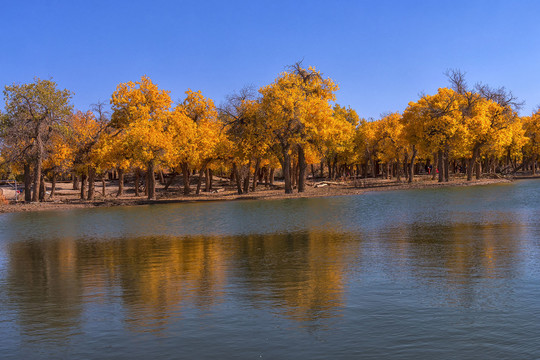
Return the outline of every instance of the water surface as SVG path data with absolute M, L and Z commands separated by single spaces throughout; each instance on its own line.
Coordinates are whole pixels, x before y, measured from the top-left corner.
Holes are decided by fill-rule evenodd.
M 499 185 L 386 192 L 327 198 L 177 204 L 0 215 L 0 355 L 8 359 L 144 359 L 153 358 L 318 359 L 379 358 L 394 359 L 477 359 L 481 358 L 540 359 L 540 260 L 540 182 L 532 180 Z

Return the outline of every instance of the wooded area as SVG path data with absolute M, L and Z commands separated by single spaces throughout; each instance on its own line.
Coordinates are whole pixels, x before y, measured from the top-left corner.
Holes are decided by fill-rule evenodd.
M 104 189 L 106 179 L 119 179 L 118 196 L 122 195 L 125 176 L 130 176 L 135 183 L 135 195 L 140 197 L 139 186 L 144 181 L 144 193 L 150 200 L 156 197 L 156 178 L 165 185 L 163 191 L 174 191 L 170 186 L 180 174 L 182 179 L 180 192 L 185 195 L 211 190 L 214 174 L 231 178 L 240 194 L 256 191 L 258 183 L 272 184 L 276 175 L 283 179 L 285 193 L 304 192 L 307 176 L 330 178 L 385 177 L 412 182 L 414 175 L 420 171 L 430 173 L 441 182 L 448 181 L 451 174 L 466 173 L 468 180 L 486 173 L 507 174 L 521 170 L 536 172 L 540 147 L 540 110 L 529 116 L 519 116 L 520 103 L 505 88 L 493 89 L 481 83 L 469 88 L 462 72 L 448 71 L 450 85 L 410 103 L 403 113 L 390 113 L 376 120 L 360 118 L 355 110 L 335 104 L 338 87 L 332 79 L 326 78 L 313 67 L 304 68 L 297 62 L 278 76 L 274 82 L 257 90 L 247 87 L 229 96 L 224 104 L 218 107 L 199 91 L 187 90 L 181 103 L 173 104 L 169 91 L 161 89 L 145 75 L 138 81 L 119 84 L 110 99 L 111 111 L 102 102 L 85 111 L 75 110 L 70 103 L 73 93 L 59 89 L 54 81 L 37 79 L 32 83 L 7 85 L 4 91 L 5 107 L 0 116 L 0 178 L 15 178 L 24 183 L 24 201 L 35 202 L 45 200 L 45 180 L 52 183 L 50 197 L 54 197 L 56 180 L 72 180 L 74 188 L 80 189 L 81 199 L 95 199 L 96 180 L 100 180 Z

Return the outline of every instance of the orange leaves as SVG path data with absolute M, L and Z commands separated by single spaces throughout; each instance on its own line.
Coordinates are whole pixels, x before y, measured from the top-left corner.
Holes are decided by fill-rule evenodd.
M 376 141 L 378 145 L 378 157 L 384 162 L 400 161 L 404 155 L 405 150 L 407 146 L 406 142 L 403 139 L 403 126 L 401 113 L 393 113 L 384 117 L 376 123 Z
M 151 121 L 161 116 L 170 108 L 172 101 L 169 95 L 169 91 L 161 90 L 147 76 L 143 76 L 139 82 L 131 82 L 119 84 L 111 99 L 112 108 L 114 112 L 112 120 L 114 125 L 118 128 L 126 127 L 130 122 L 145 121 Z
M 195 92 L 191 90 L 188 90 L 184 101 L 170 112 L 167 123 L 167 128 L 170 138 L 170 148 L 165 157 L 168 165 L 173 168 L 185 163 L 195 167 L 200 167 L 206 162 L 216 157 L 216 146 L 222 140 L 218 119 L 217 110 L 212 100 L 204 97 L 200 91 Z
M 170 147 L 169 137 L 166 132 L 167 118 L 172 101 L 169 95 L 169 91 L 161 90 L 147 76 L 143 76 L 140 81 L 119 84 L 116 91 L 112 94 L 111 102 L 113 110 L 112 123 L 116 128 L 124 132 L 125 145 L 129 146 L 135 159 L 145 163 L 152 160 L 159 160 Z
M 525 145 L 525 149 L 527 153 L 531 156 L 538 158 L 540 155 L 540 109 L 535 113 L 534 113 L 529 117 L 523 117 L 523 126 L 525 134 L 527 141 Z
M 454 142 L 462 124 L 462 116 L 460 108 L 460 95 L 448 88 L 442 88 L 434 95 L 425 95 L 416 102 L 411 102 L 403 114 L 404 134 L 410 144 L 416 144 L 423 150 L 429 153 L 440 150 L 444 150 Z
M 417 145 L 422 150 L 428 154 L 440 150 L 451 152 L 454 157 L 461 157 L 472 158 L 474 151 L 489 151 L 492 155 L 501 156 L 511 147 L 523 142 L 523 136 L 519 122 L 515 114 L 497 103 L 484 97 L 477 93 L 466 92 L 458 93 L 450 89 L 441 88 L 436 95 L 425 95 L 416 102 L 411 102 L 403 114 L 404 132 L 405 138 L 409 143 Z
M 298 63 L 293 71 L 283 73 L 271 84 L 258 90 L 262 94 L 261 107 L 266 119 L 268 129 L 276 136 L 278 141 L 291 144 L 298 143 L 303 143 L 307 140 L 318 136 L 318 130 L 327 127 L 328 122 L 332 121 L 332 110 L 328 101 L 334 100 L 337 87 L 331 79 L 323 79 L 320 73 L 311 67 L 307 70 L 300 68 Z
M 118 85 L 117 89 L 111 99 L 114 111 L 111 123 L 118 129 L 118 139 L 113 139 L 126 149 L 124 153 L 129 152 L 134 162 L 141 162 L 158 161 L 172 168 L 177 168 L 182 162 L 197 166 L 213 157 L 215 145 L 220 137 L 217 111 L 212 100 L 204 97 L 200 91 L 186 90 L 186 98 L 183 103 L 171 109 L 172 102 L 168 91 L 162 90 L 147 77 L 143 76 L 139 82 L 130 82 Z

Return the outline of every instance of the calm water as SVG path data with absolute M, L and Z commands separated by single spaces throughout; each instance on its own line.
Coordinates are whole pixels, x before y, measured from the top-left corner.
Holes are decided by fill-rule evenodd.
M 213 359 L 220 358 L 243 359 L 540 359 L 540 181 L 520 181 L 515 184 L 375 193 L 358 196 L 311 199 L 165 205 L 0 215 L 0 359 Z

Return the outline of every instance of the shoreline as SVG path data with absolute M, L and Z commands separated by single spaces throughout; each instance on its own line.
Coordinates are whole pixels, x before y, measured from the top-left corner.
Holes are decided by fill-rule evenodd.
M 148 200 L 142 196 L 124 195 L 118 198 L 109 194 L 104 198 L 98 195 L 95 201 L 81 200 L 77 198 L 78 191 L 71 191 L 67 189 L 61 190 L 55 199 L 37 203 L 11 202 L 7 205 L 0 205 L 0 214 L 7 213 L 49 211 L 59 210 L 66 211 L 71 209 L 145 205 L 191 203 L 196 202 L 249 200 L 271 200 L 295 198 L 307 198 L 341 196 L 360 195 L 373 192 L 451 187 L 479 186 L 494 184 L 509 183 L 513 180 L 503 179 L 487 179 L 473 180 L 469 182 L 461 178 L 455 178 L 447 182 L 440 183 L 436 180 L 420 178 L 411 183 L 380 179 L 362 179 L 354 181 L 342 182 L 329 181 L 309 182 L 305 192 L 299 193 L 285 194 L 282 187 L 276 186 L 272 189 L 268 189 L 260 184 L 257 191 L 239 195 L 232 187 L 219 193 L 202 193 L 198 195 L 178 195 L 178 190 L 172 190 L 164 194 L 159 192 L 157 200 Z M 313 185 L 326 183 L 326 186 L 317 187 Z

